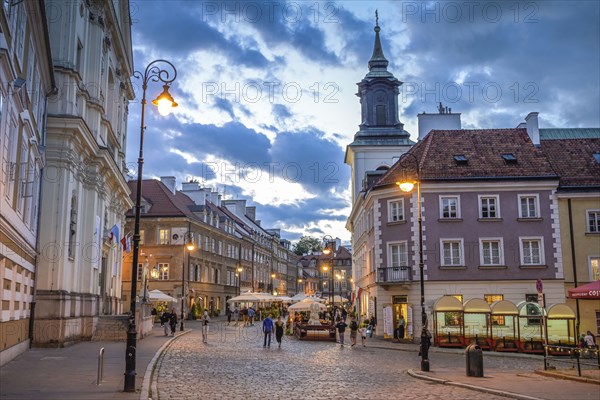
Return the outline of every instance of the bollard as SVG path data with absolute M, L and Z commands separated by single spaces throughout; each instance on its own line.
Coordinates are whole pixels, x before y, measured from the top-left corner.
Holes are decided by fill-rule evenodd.
M 102 347 L 99 352 L 98 358 L 98 362 L 97 381 L 97 385 L 100 385 L 103 379 L 103 372 L 104 352 L 106 350 Z
M 466 375 L 474 377 L 484 377 L 483 368 L 483 354 L 481 348 L 477 345 L 472 344 L 467 347 L 465 352 L 466 364 Z

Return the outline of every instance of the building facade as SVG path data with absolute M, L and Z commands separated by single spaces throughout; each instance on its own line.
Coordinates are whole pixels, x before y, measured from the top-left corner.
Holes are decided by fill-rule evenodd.
M 186 318 L 194 305 L 196 310 L 207 310 L 214 315 L 222 315 L 229 306 L 228 300 L 245 291 L 276 292 L 280 294 L 293 294 L 297 273 L 296 260 L 289 247 L 289 242 L 280 238 L 278 230 L 263 230 L 256 218 L 256 208 L 246 206 L 246 200 L 222 200 L 220 195 L 208 188 L 203 188 L 196 182 L 184 182 L 181 190 L 176 190 L 175 177 L 162 177 L 161 181 L 153 180 L 142 180 L 142 207 L 140 217 L 140 232 L 141 238 L 137 282 L 138 301 L 149 300 L 149 291 L 157 289 L 177 299 L 183 298 L 185 302 L 176 304 L 176 310 Z M 125 252 L 123 262 L 124 266 L 123 287 L 130 287 L 132 254 Z M 132 235 L 134 220 L 133 211 L 127 213 L 126 235 Z M 129 182 L 133 199 L 136 191 L 136 182 Z M 130 293 L 124 292 L 124 304 L 130 304 Z M 188 241 L 195 246 L 190 252 L 187 248 Z
M 48 102 L 46 160 L 41 188 L 39 247 L 40 256 L 37 267 L 34 344 L 41 346 L 62 346 L 69 342 L 92 339 L 100 315 L 121 315 L 121 249 L 118 239 L 123 227 L 124 213 L 132 204 L 126 182 L 125 149 L 127 128 L 128 102 L 134 98 L 129 77 L 133 75 L 132 52 L 128 1 L 97 1 L 78 2 L 59 1 L 46 4 L 52 13 L 48 26 L 53 65 L 58 91 Z
M 540 129 L 540 140 L 541 148 L 555 170 L 560 176 L 559 185 L 556 192 L 561 230 L 560 234 L 565 285 L 565 294 L 568 298 L 568 290 L 587 283 L 600 280 L 600 129 Z M 567 299 L 567 303 L 575 310 L 578 317 L 576 331 L 581 332 L 591 331 L 600 336 L 600 302 L 596 300 L 583 300 Z
M 54 93 L 56 87 L 51 60 L 46 15 L 43 2 L 26 1 L 22 2 L 4 2 L 0 8 L 0 153 L 2 163 L 0 185 L 0 272 L 2 309 L 0 315 L 0 364 L 4 364 L 28 348 L 33 334 L 32 324 L 35 306 L 36 266 L 38 259 L 39 208 L 41 176 L 46 165 L 45 156 L 46 134 L 44 130 L 48 97 Z

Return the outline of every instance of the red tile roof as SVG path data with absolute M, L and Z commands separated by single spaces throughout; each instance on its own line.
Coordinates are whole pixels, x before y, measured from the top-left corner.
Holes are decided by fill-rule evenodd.
M 591 138 L 587 139 L 564 139 L 542 140 L 541 147 L 554 169 L 560 176 L 559 186 L 563 188 L 572 187 L 596 187 L 600 186 L 600 165 L 593 157 L 593 153 L 600 153 L 600 138 Z
M 148 211 L 141 216 L 163 217 L 170 216 L 184 216 L 197 219 L 199 218 L 189 210 L 188 205 L 194 205 L 193 201 L 186 195 L 179 192 L 175 196 L 161 181 L 155 180 L 142 180 L 142 198 L 152 204 Z M 129 181 L 128 185 L 131 191 L 130 197 L 135 201 L 137 190 L 137 181 Z M 128 211 L 126 215 L 129 217 L 134 217 L 133 209 Z
M 437 181 L 441 180 L 490 179 L 557 178 L 556 174 L 540 148 L 533 145 L 525 129 L 519 128 L 511 129 L 453 130 L 433 130 L 425 138 L 410 149 L 408 153 L 412 154 L 419 160 L 420 174 L 421 180 Z M 374 186 L 378 186 L 394 184 L 401 179 L 407 170 L 414 169 L 414 162 L 410 156 L 404 156 L 402 160 L 393 165 L 390 169 Z M 502 154 L 513 154 L 518 161 L 514 164 L 508 163 L 502 158 Z M 457 163 L 453 157 L 457 155 L 464 155 L 469 161 L 465 164 Z

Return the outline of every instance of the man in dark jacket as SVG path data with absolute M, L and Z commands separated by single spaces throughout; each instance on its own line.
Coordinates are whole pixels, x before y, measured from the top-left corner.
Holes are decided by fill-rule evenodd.
M 175 308 L 173 308 L 170 314 L 169 323 L 171 331 L 171 335 L 174 336 L 176 330 L 177 320 L 177 314 Z

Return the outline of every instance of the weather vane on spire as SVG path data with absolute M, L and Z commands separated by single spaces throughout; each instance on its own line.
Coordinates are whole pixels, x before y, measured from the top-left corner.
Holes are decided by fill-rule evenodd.
M 375 12 L 376 18 L 376 26 L 378 26 L 378 12 L 377 8 Z

